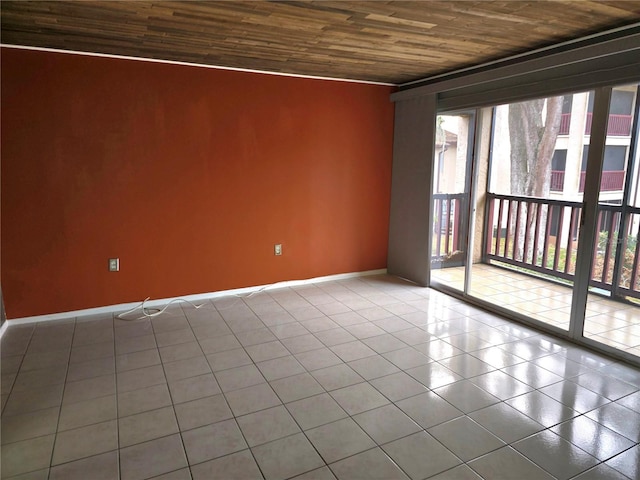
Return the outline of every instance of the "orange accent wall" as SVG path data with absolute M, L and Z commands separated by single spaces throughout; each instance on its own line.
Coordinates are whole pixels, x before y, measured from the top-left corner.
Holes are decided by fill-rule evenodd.
M 392 153 L 393 113 L 389 87 L 283 77 L 164 64 L 3 48 L 1 52 L 1 256 L 1 279 L 8 319 L 137 301 L 147 297 L 164 298 L 386 267 Z M 120 273 L 108 273 L 108 257 L 120 257 Z M 273 244 L 283 243 L 283 256 L 273 255 Z

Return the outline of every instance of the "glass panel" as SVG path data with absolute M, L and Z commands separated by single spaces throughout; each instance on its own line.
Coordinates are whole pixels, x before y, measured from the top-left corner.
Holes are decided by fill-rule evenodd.
M 468 204 L 470 179 L 469 174 L 473 148 L 474 114 L 462 114 L 460 115 L 442 115 L 437 117 L 436 144 L 434 163 L 434 180 L 433 217 L 431 263 L 431 283 L 443 284 L 460 291 L 464 290 L 464 269 L 468 231 Z
M 588 116 L 589 92 L 496 106 L 494 112 L 491 154 L 489 168 L 488 188 L 483 193 L 479 187 L 478 198 L 486 201 L 486 215 L 481 258 L 475 259 L 472 267 L 469 294 L 530 318 L 567 330 L 569 326 L 582 200 L 580 169 L 584 150 L 588 146 L 589 136 L 585 134 Z
M 633 131 L 634 115 L 637 100 L 638 84 L 615 87 L 612 92 L 600 186 L 599 207 L 597 222 L 597 243 L 593 255 L 593 263 L 583 336 L 595 340 L 636 355 L 640 355 L 640 284 L 638 247 L 640 216 L 640 204 L 638 160 L 638 127 Z M 581 176 L 585 177 L 583 165 Z

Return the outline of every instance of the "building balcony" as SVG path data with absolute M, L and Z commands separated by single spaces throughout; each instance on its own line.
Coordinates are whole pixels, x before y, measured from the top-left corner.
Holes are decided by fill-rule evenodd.
M 632 123 L 632 115 L 609 114 L 607 130 L 607 135 L 612 136 L 630 136 Z M 571 117 L 571 113 L 561 114 L 561 121 L 559 135 L 568 135 L 570 127 Z M 590 135 L 592 123 L 592 113 L 587 113 L 587 116 L 584 135 Z
M 601 192 L 621 191 L 623 190 L 626 171 L 622 170 L 620 171 L 606 171 L 602 172 L 601 183 L 600 188 Z M 565 171 L 557 170 L 552 170 L 551 177 L 550 190 L 553 192 L 563 192 L 564 181 L 565 177 Z M 579 188 L 579 192 L 584 192 L 586 172 L 581 172 L 580 175 Z

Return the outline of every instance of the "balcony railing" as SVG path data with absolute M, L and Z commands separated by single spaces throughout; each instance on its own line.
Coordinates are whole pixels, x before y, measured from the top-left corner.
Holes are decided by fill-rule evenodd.
M 607 135 L 614 136 L 630 136 L 632 123 L 632 115 L 610 114 L 608 120 Z M 561 121 L 559 133 L 561 135 L 568 135 L 570 127 L 571 117 L 571 113 L 561 114 Z M 591 135 L 592 117 L 592 113 L 587 113 L 585 129 L 585 135 Z
M 525 197 L 488 194 L 488 210 L 486 230 L 484 262 L 498 261 L 519 268 L 571 281 L 575 274 L 576 253 L 582 204 L 578 202 L 573 202 Z M 598 237 L 593 254 L 593 262 L 590 285 L 610 291 L 615 295 L 623 295 L 640 298 L 640 248 L 640 208 L 625 207 L 618 205 L 600 204 L 598 216 Z M 624 235 L 619 233 L 623 223 L 625 227 Z M 616 248 L 623 249 L 619 255 Z
M 437 259 L 441 259 L 454 252 L 463 249 L 462 242 L 465 241 L 463 229 L 464 222 L 461 221 L 461 215 L 466 197 L 465 193 L 449 194 L 441 194 L 434 194 L 434 227 L 432 247 L 432 258 Z
M 551 172 L 550 191 L 555 192 L 562 192 L 564 188 L 565 171 L 561 170 L 552 170 Z
M 623 171 L 606 171 L 602 172 L 601 183 L 600 188 L 601 192 L 616 191 L 622 191 L 623 189 L 625 176 L 626 171 L 622 170 Z M 556 170 L 552 170 L 551 175 L 550 190 L 553 192 L 562 192 L 563 190 L 565 175 L 565 171 Z M 579 184 L 579 192 L 584 192 L 586 172 L 581 172 Z

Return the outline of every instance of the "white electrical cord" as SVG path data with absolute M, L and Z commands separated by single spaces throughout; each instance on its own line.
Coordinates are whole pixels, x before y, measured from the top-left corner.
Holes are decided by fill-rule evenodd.
M 236 301 L 230 304 L 223 307 L 216 307 L 216 309 L 221 310 L 225 310 L 231 308 L 237 304 L 237 300 L 245 299 L 246 298 L 250 298 L 268 289 L 274 288 L 281 284 L 287 284 L 287 281 L 278 282 L 271 284 L 266 285 L 245 295 L 239 294 L 232 294 L 228 297 L 236 297 Z
M 186 302 L 196 309 L 199 309 L 207 304 L 196 305 L 188 300 L 181 298 L 176 298 L 167 303 L 161 310 L 157 309 L 149 309 L 144 305 L 151 299 L 148 297 L 138 305 L 127 311 L 119 314 L 114 318 L 127 321 L 140 320 L 146 318 L 152 318 L 160 315 L 165 312 L 172 303 L 179 302 Z M 230 295 L 237 299 L 249 298 L 268 289 L 273 288 L 280 284 L 286 283 L 288 282 L 277 282 L 277 283 L 266 285 L 254 291 L 247 295 L 236 294 Z M 139 308 L 142 312 L 142 316 L 134 319 L 122 317 L 138 310 Z M 216 307 L 218 309 L 227 309 L 236 305 L 237 301 L 229 305 L 220 308 Z M 152 313 L 151 310 L 159 310 Z
M 152 318 L 160 315 L 166 311 L 169 306 L 173 303 L 178 302 L 187 302 L 196 309 L 201 308 L 205 304 L 196 305 L 186 299 L 178 298 L 172 300 L 165 305 L 165 307 L 160 310 L 156 309 L 151 309 L 154 310 L 158 310 L 158 311 L 151 313 L 152 310 L 145 308 L 145 303 L 151 299 L 148 297 L 142 301 L 140 305 L 138 305 L 131 309 L 125 312 L 119 314 L 115 317 L 121 320 L 138 320 L 146 318 Z M 123 316 L 134 312 L 141 308 L 143 316 L 139 317 L 135 319 L 131 319 L 123 318 Z

